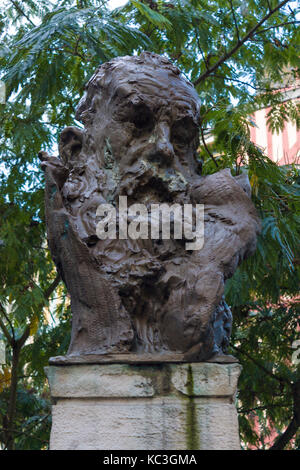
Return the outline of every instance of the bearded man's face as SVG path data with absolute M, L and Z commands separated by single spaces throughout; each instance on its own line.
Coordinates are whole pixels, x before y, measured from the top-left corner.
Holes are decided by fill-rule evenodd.
M 195 155 L 198 142 L 199 108 L 199 99 L 193 87 L 183 79 L 168 70 L 162 68 L 152 69 L 148 66 L 144 66 L 130 79 L 130 71 L 125 70 L 112 72 L 112 79 L 108 87 L 99 92 L 98 98 L 93 99 L 92 109 L 94 105 L 92 120 L 88 122 L 88 133 L 93 136 L 99 167 L 105 167 L 106 155 L 108 151 L 118 166 L 118 170 L 122 188 L 122 178 L 131 173 L 136 173 L 136 180 L 144 173 L 150 165 L 156 170 L 159 178 L 169 178 L 176 174 L 182 175 L 183 179 L 188 180 L 196 173 L 196 162 Z

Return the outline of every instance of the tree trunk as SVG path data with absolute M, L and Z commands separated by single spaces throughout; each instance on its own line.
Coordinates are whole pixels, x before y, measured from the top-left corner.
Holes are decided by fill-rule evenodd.
M 292 383 L 292 388 L 294 404 L 293 408 L 294 412 L 293 417 L 285 432 L 280 436 L 276 440 L 270 450 L 283 450 L 288 443 L 293 439 L 297 432 L 300 426 L 300 380 L 299 380 L 293 384 Z
M 17 390 L 18 376 L 18 369 L 20 354 L 20 350 L 21 350 L 20 346 L 17 342 L 13 344 L 12 351 L 12 364 L 11 381 L 9 402 L 7 415 L 6 446 L 7 450 L 14 450 L 15 446 L 14 437 L 14 422 L 16 411 Z

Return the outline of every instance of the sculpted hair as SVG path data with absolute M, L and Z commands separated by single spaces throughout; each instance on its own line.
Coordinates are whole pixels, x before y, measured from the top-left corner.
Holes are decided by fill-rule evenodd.
M 151 52 L 144 52 L 137 56 L 127 56 L 115 58 L 101 65 L 87 83 L 85 87 L 85 94 L 79 103 L 76 112 L 76 119 L 86 124 L 92 123 L 97 107 L 104 98 L 108 99 L 113 91 L 112 83 L 117 83 L 119 79 L 126 77 L 128 84 L 136 83 L 137 74 L 142 74 L 149 77 L 154 75 L 155 71 L 164 70 L 168 72 L 171 77 L 179 79 L 195 93 L 194 85 L 182 76 L 180 70 L 175 66 L 166 58 Z M 157 81 L 157 87 L 161 84 Z

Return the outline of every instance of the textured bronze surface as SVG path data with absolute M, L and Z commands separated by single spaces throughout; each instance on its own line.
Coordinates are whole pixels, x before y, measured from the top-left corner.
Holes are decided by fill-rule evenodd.
M 196 153 L 198 145 L 199 109 L 200 101 L 194 88 L 167 59 L 151 53 L 143 53 L 138 57 L 116 58 L 98 68 L 86 86 L 86 93 L 79 104 L 75 117 L 84 124 L 84 129 L 68 127 L 61 134 L 59 146 L 60 158 L 52 157 L 44 152 L 39 153 L 46 176 L 46 212 L 49 246 L 54 260 L 71 296 L 72 319 L 72 335 L 68 356 L 98 355 L 99 359 L 104 355 L 139 356 L 167 359 L 171 353 L 184 360 L 202 361 L 226 352 L 231 330 L 231 313 L 223 298 L 225 280 L 232 276 L 239 264 L 255 250 L 259 221 L 250 198 L 250 186 L 246 176 L 232 177 L 229 168 L 208 176 L 200 176 Z M 128 205 L 135 203 L 180 203 L 205 204 L 205 230 L 204 247 L 197 251 L 186 251 L 184 240 L 132 240 L 99 240 L 96 235 L 96 210 L 99 204 L 109 202 L 117 207 L 119 195 L 128 196 Z

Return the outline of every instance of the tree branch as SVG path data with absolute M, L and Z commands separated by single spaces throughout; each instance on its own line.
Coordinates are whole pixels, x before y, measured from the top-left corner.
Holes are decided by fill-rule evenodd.
M 7 426 L 8 430 L 7 430 L 5 438 L 6 444 L 7 449 L 12 450 L 15 446 L 15 433 L 13 430 L 16 411 L 17 390 L 18 382 L 18 372 L 19 362 L 21 350 L 23 346 L 28 338 L 30 334 L 30 326 L 28 325 L 25 329 L 21 337 L 17 340 L 11 338 L 10 343 L 12 347 L 12 369 L 11 374 L 10 393 L 8 406 L 8 410 L 6 418 Z M 50 296 L 56 288 L 61 280 L 61 276 L 57 273 L 56 277 L 50 285 L 43 293 L 46 300 L 48 300 Z M 42 302 L 41 307 L 42 309 L 43 304 Z
M 271 404 L 263 406 L 259 406 L 252 408 L 248 409 L 244 409 L 240 408 L 237 409 L 238 413 L 248 414 L 252 412 L 252 411 L 263 410 L 267 410 L 271 408 L 277 408 L 287 407 L 292 405 L 292 403 L 289 403 L 285 404 Z
M 256 365 L 268 375 L 281 383 L 285 383 L 290 386 L 292 390 L 293 400 L 293 415 L 292 419 L 284 433 L 277 437 L 274 444 L 270 448 L 269 450 L 283 450 L 290 441 L 293 438 L 300 427 L 300 378 L 296 383 L 291 383 L 286 379 L 282 377 L 277 376 L 267 369 L 255 359 L 245 352 L 231 344 L 234 349 L 247 357 Z M 264 407 L 268 409 L 268 406 Z
M 269 90 L 258 87 L 256 87 L 253 85 L 247 82 L 243 81 L 239 79 L 231 78 L 233 77 L 228 77 L 221 75 L 213 74 L 212 76 L 216 78 L 224 79 L 225 80 L 232 81 L 243 84 L 244 85 L 250 87 L 256 91 L 269 91 Z
M 256 32 L 256 34 L 261 34 L 272 29 L 278 28 L 284 26 L 292 24 L 299 24 L 300 22 L 299 20 L 293 20 L 295 21 L 291 21 L 282 23 L 275 25 L 273 25 L 262 30 Z
M 31 432 L 34 428 L 35 426 L 40 425 L 48 418 L 50 414 L 49 413 L 39 419 L 38 421 L 33 423 L 34 424 L 23 430 L 21 432 L 17 429 L 5 427 L 0 428 L 0 431 L 9 432 L 13 432 L 15 437 L 16 438 L 22 435 L 28 435 L 32 437 L 32 432 Z M 48 441 L 41 439 L 36 436 L 34 436 L 34 439 L 36 439 L 42 442 L 47 443 L 48 443 Z
M 37 440 L 40 442 L 47 444 L 49 444 L 49 440 L 45 440 L 40 438 L 36 436 L 33 437 L 32 435 L 33 434 L 26 431 L 23 431 L 14 436 L 16 437 L 16 438 L 22 435 L 28 436 L 32 438 L 33 439 Z M 12 432 L 16 433 L 14 432 L 18 431 L 18 430 L 5 427 L 1 427 L 3 428 L 0 428 L 0 432 L 1 430 L 5 433 Z M 8 449 L 8 447 L 5 448 Z
M 240 42 L 240 38 L 238 26 L 236 18 L 234 11 L 233 3 L 232 0 L 229 0 L 231 10 L 235 26 L 237 38 L 237 41 Z
M 206 143 L 205 141 L 204 134 L 202 126 L 200 126 L 201 137 L 206 151 L 211 159 L 212 159 L 216 167 L 218 168 L 218 166 L 217 162 L 214 157 L 213 155 L 208 148 Z
M 9 323 L 11 327 L 13 336 L 11 336 L 9 332 L 1 318 L 0 316 L 0 327 L 2 330 L 10 345 L 12 345 L 14 338 L 14 330 L 9 320 Z M 4 308 L 1 303 L 0 306 L 0 308 L 2 312 L 6 319 L 7 321 L 7 316 Z
M 12 0 L 10 0 L 11 2 L 19 13 L 23 16 L 30 22 L 33 27 L 37 26 L 32 22 L 32 20 L 30 18 L 22 9 L 18 4 L 16 1 Z
M 292 389 L 294 405 L 293 408 L 293 417 L 290 423 L 284 433 L 279 436 L 275 441 L 275 443 L 271 446 L 269 450 L 283 450 L 290 441 L 293 438 L 300 427 L 300 380 L 292 384 Z
M 231 77 L 227 77 L 223 75 L 216 74 L 212 74 L 213 77 L 235 82 L 240 83 L 246 86 L 250 87 L 256 91 L 265 92 L 270 92 L 279 91 L 284 89 L 286 88 L 282 85 L 278 87 L 262 88 L 264 87 L 257 87 L 249 83 L 242 80 Z
M 290 440 L 293 438 L 297 431 L 299 427 L 294 417 L 288 426 L 285 432 L 278 437 L 273 445 L 271 446 L 269 450 L 283 450 Z
M 230 51 L 226 53 L 212 66 L 207 70 L 201 74 L 199 78 L 193 82 L 194 86 L 198 85 L 201 81 L 205 80 L 208 76 L 221 66 L 224 62 L 237 52 L 243 45 L 246 42 L 256 33 L 259 27 L 277 11 L 286 4 L 290 0 L 283 0 L 272 10 L 271 10 L 251 29 L 243 38 L 239 40 L 236 44 Z
M 209 66 L 207 61 L 203 50 L 201 46 L 199 37 L 198 32 L 198 30 L 196 30 L 196 36 L 197 44 L 201 54 L 203 60 L 207 71 L 209 68 Z
M 276 375 L 269 370 L 258 361 L 251 356 L 246 352 L 236 347 L 232 344 L 230 344 L 231 347 L 243 355 L 245 355 L 249 359 L 262 370 L 269 376 L 274 379 L 281 383 L 281 384 L 284 383 L 288 384 L 290 387 L 291 383 L 288 380 L 282 377 Z
M 22 335 L 16 342 L 16 343 L 18 346 L 20 350 L 28 338 L 30 333 L 30 326 L 26 326 L 26 327 Z
M 6 434 L 5 441 L 5 445 L 8 450 L 13 450 L 15 445 L 14 440 L 14 433 L 11 429 L 13 427 L 16 410 L 17 389 L 18 377 L 17 373 L 19 364 L 20 350 L 19 346 L 14 343 L 11 350 L 13 351 L 12 358 L 11 379 L 9 396 L 8 411 L 6 417 L 7 426 L 8 430 Z
M 56 277 L 52 283 L 43 293 L 46 300 L 48 300 L 50 296 L 54 291 L 60 282 L 61 281 L 61 277 L 59 273 L 57 273 Z

